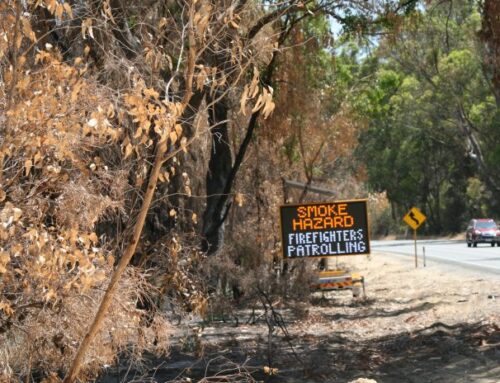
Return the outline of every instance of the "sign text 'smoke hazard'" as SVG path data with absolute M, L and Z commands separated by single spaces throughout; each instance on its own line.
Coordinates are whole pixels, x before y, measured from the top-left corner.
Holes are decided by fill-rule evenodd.
M 367 200 L 353 200 L 349 201 L 280 206 L 280 211 L 282 238 L 283 258 L 308 257 L 320 257 L 346 255 L 370 254 L 367 209 Z

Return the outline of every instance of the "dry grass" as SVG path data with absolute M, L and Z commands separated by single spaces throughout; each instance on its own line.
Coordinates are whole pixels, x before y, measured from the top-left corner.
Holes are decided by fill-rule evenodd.
M 104 291 L 105 283 L 83 294 L 70 294 L 50 304 L 33 305 L 25 308 L 8 324 L 4 323 L 8 330 L 0 334 L 0 343 L 2 347 L 0 354 L 0 377 L 7 381 L 16 381 L 20 378 L 36 374 L 52 372 L 63 373 L 69 365 L 94 316 Z M 140 363 L 142 354 L 146 351 L 163 354 L 168 353 L 168 343 L 171 326 L 160 313 L 147 313 L 137 308 L 139 298 L 151 293 L 143 275 L 130 271 L 120 284 L 120 292 L 113 303 L 103 328 L 86 358 L 84 374 L 88 379 L 93 379 L 103 366 L 113 364 L 118 353 L 125 354 L 136 363 Z

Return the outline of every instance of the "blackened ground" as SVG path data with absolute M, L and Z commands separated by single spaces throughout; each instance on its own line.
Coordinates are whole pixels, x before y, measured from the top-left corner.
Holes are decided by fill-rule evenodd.
M 350 258 L 348 266 L 364 275 L 367 281 L 367 298 L 355 300 L 349 292 L 330 292 L 313 296 L 312 303 L 299 305 L 300 309 L 279 308 L 285 322 L 289 337 L 276 325 L 270 339 L 267 323 L 258 315 L 256 324 L 246 324 L 250 318 L 250 312 L 244 311 L 237 313 L 240 324 L 219 322 L 204 324 L 194 321 L 180 326 L 172 338 L 172 351 L 168 358 L 147 358 L 142 370 L 130 369 L 126 362 L 111 368 L 100 382 L 152 381 L 163 382 L 190 377 L 193 381 L 218 374 L 228 377 L 241 376 L 243 381 L 290 382 L 347 382 L 363 376 L 384 383 L 408 382 L 491 383 L 500 381 L 500 280 L 498 276 L 476 273 L 431 263 L 426 269 L 417 269 L 406 259 L 385 255 L 377 255 L 370 259 L 365 257 Z M 268 367 L 277 368 L 271 376 Z

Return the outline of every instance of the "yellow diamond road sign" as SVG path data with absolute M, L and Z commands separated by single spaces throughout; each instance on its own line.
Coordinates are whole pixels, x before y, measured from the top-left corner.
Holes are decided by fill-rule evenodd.
M 411 228 L 415 230 L 422 225 L 422 223 L 426 220 L 426 216 L 417 208 L 416 207 L 412 207 L 408 213 L 403 217 L 403 219 Z

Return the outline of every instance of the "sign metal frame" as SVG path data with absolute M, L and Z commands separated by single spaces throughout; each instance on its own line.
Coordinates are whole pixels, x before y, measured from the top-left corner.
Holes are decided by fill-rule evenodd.
M 308 258 L 326 258 L 336 256 L 369 255 L 371 251 L 370 242 L 370 226 L 368 214 L 368 199 L 353 199 L 349 200 L 343 200 L 323 202 L 304 203 L 296 204 L 286 204 L 280 206 L 280 224 L 281 246 L 281 255 L 283 259 Z M 296 256 L 288 256 L 287 254 L 286 247 L 289 241 L 285 241 L 285 236 L 290 234 L 290 230 L 285 233 L 284 222 L 284 211 L 285 209 L 305 207 L 307 209 L 308 206 L 332 205 L 343 204 L 348 205 L 347 210 L 349 210 L 349 205 L 362 203 L 362 223 L 354 226 L 356 230 L 363 229 L 365 230 L 362 237 L 364 243 L 366 247 L 364 251 L 357 251 L 342 253 Z M 308 233 L 321 232 L 333 230 L 355 230 L 351 228 L 338 227 L 340 228 L 328 229 L 311 229 Z M 341 242 L 335 241 L 329 243 L 339 243 Z

